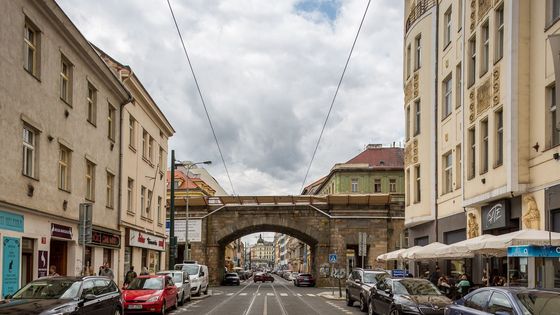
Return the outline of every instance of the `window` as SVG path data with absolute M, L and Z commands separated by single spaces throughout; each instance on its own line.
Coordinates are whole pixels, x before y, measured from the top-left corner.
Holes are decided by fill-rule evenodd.
M 60 98 L 68 104 L 71 104 L 72 88 L 72 66 L 70 62 L 63 56 L 61 58 L 60 85 Z
M 410 169 L 407 169 L 406 172 L 406 176 L 405 185 L 406 183 L 405 194 L 406 204 L 407 206 L 410 205 L 410 184 L 411 186 L 410 177 Z
M 130 178 L 128 178 L 127 189 L 127 211 L 132 212 L 134 212 L 133 202 L 134 200 L 134 180 Z
M 381 187 L 381 179 L 374 179 L 374 192 L 377 193 L 381 193 L 382 188 Z
M 152 201 L 153 193 L 151 190 L 147 190 L 147 198 L 146 209 L 145 211 L 146 217 L 151 218 L 151 213 Z
M 421 122 L 420 102 L 420 101 L 421 100 L 418 100 L 414 103 L 415 107 L 415 115 L 414 134 L 415 136 L 419 134 L 420 134 Z
M 162 147 L 159 147 L 159 158 L 158 163 L 160 171 L 162 171 L 166 168 L 165 167 L 164 160 L 165 162 L 164 156 L 164 152 Z
M 406 54 L 406 77 L 408 78 L 410 77 L 411 69 L 411 54 L 412 54 L 411 50 L 411 46 L 410 43 L 407 47 Z
M 395 193 L 397 190 L 396 183 L 396 179 L 389 179 L 389 190 L 391 193 Z
M 109 172 L 107 172 L 106 194 L 106 207 L 111 208 L 115 207 L 114 206 L 114 180 L 115 176 Z
M 442 119 L 445 118 L 451 114 L 452 110 L 452 76 L 450 75 L 444 80 L 442 89 L 443 95 L 443 106 Z
M 484 311 L 491 293 L 492 292 L 488 290 L 484 290 L 480 292 L 473 295 L 468 299 L 465 301 L 464 305 L 467 307 L 475 309 L 480 311 Z
M 158 224 L 161 224 L 162 222 L 162 197 L 158 196 L 157 207 L 157 220 Z
M 468 156 L 469 162 L 468 175 L 468 179 L 470 179 L 474 178 L 475 174 L 476 164 L 476 142 L 475 133 L 475 129 L 474 127 L 468 130 L 468 138 L 469 152 Z
M 443 157 L 443 164 L 442 162 L 443 168 L 443 194 L 450 193 L 453 189 L 452 185 L 453 179 L 452 168 L 453 164 L 452 160 L 452 152 L 447 152 Z
M 496 136 L 496 153 L 495 166 L 499 166 L 503 164 L 504 139 L 503 130 L 503 110 L 501 109 L 495 112 Z
M 458 2 L 458 32 L 462 29 L 463 19 L 463 11 L 464 13 L 463 6 L 463 2 L 464 1 L 460 0 Z
M 136 148 L 136 122 L 133 116 L 131 115 L 129 115 L 129 146 L 134 149 Z
M 24 69 L 34 76 L 38 78 L 39 63 L 38 63 L 40 55 L 39 46 L 40 33 L 37 28 L 32 25 L 31 22 L 26 20 L 24 28 Z
M 358 192 L 358 179 L 352 179 L 351 182 L 351 192 Z
M 463 104 L 463 100 L 462 95 L 463 87 L 462 74 L 463 76 L 462 69 L 462 64 L 460 63 L 456 66 L 455 77 L 455 102 L 456 108 L 460 108 Z
M 550 26 L 560 18 L 560 0 L 548 0 L 547 3 L 547 12 L 549 12 L 547 24 L 547 26 Z
M 31 177 L 35 177 L 36 141 L 36 132 L 29 127 L 25 126 L 23 128 L 23 165 L 22 170 L 24 175 Z
M 420 167 L 419 165 L 415 167 L 415 203 L 417 203 L 421 201 L 421 182 L 420 171 Z
M 94 201 L 95 199 L 95 164 L 88 160 L 86 160 L 86 172 L 85 176 L 86 182 L 86 193 L 85 197 L 87 200 Z
M 458 189 L 461 187 L 462 177 L 462 152 L 461 145 L 457 145 L 456 147 L 455 154 L 455 162 L 456 160 L 455 169 L 455 188 Z
M 150 162 L 153 162 L 153 145 L 154 139 L 150 136 L 148 140 L 148 158 Z
M 148 133 L 144 128 L 143 132 L 142 143 L 142 156 L 143 158 L 147 158 L 148 153 L 147 155 L 148 144 L 147 144 L 149 137 Z
M 444 34 L 444 50 L 451 42 L 452 14 L 452 7 L 450 6 L 444 15 L 444 21 L 445 25 Z
M 468 83 L 469 87 L 474 84 L 476 76 L 476 36 L 473 36 L 469 41 L 468 46 L 469 58 Z
M 481 71 L 480 75 L 482 76 L 483 75 L 488 71 L 489 67 L 489 24 L 488 19 L 482 26 L 481 30 L 482 42 L 482 47 L 481 51 L 482 55 L 481 66 Z
M 503 4 L 495 11 L 495 26 L 496 28 L 495 33 L 496 38 L 495 53 L 495 57 L 494 55 L 495 62 L 499 60 L 503 57 L 504 47 L 504 9 Z
M 142 213 L 140 214 L 144 217 L 146 217 L 146 187 L 142 186 L 141 185 L 140 200 L 140 205 Z
M 548 105 L 548 130 L 547 135 L 548 139 L 549 147 L 560 145 L 560 129 L 557 127 L 560 127 L 558 117 L 559 116 L 556 95 L 556 85 L 552 85 L 546 88 L 546 97 Z
M 94 86 L 90 83 L 88 81 L 87 107 L 87 120 L 94 125 L 96 125 L 96 119 L 97 113 L 96 115 L 97 105 L 97 91 Z
M 59 168 L 58 173 L 58 188 L 66 191 L 70 191 L 70 163 L 71 151 L 63 145 L 60 145 L 59 152 L 59 160 L 58 164 Z
M 406 111 L 406 121 L 405 132 L 406 140 L 408 141 L 410 138 L 410 108 L 411 107 L 407 106 Z
M 419 69 L 421 66 L 421 62 L 422 54 L 421 49 L 422 51 L 421 42 L 421 35 L 418 35 L 415 39 L 415 70 Z
M 492 295 L 488 304 L 488 312 L 495 314 L 498 312 L 509 313 L 507 314 L 512 314 L 514 313 L 513 308 L 509 300 L 504 294 L 496 292 L 495 291 Z
M 480 133 L 481 139 L 481 171 L 480 169 L 481 174 L 485 173 L 488 171 L 489 151 L 489 147 L 488 126 L 488 120 L 487 118 L 481 121 L 481 129 Z
M 116 109 L 110 104 L 108 104 L 108 138 L 113 141 L 115 140 L 115 135 L 116 113 Z

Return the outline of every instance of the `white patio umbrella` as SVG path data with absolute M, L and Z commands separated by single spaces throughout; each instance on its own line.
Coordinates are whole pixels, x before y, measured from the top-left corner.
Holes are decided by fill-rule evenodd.
M 541 230 L 525 229 L 489 238 L 473 244 L 469 247 L 475 252 L 484 254 L 486 252 L 506 252 L 509 246 L 522 245 L 549 245 L 560 246 L 560 233 L 552 232 Z
M 495 236 L 488 234 L 483 234 L 483 235 L 448 245 L 447 247 L 442 247 L 435 250 L 434 254 L 437 258 L 446 259 L 472 258 L 475 254 L 472 247 L 478 244 L 482 241 L 489 240 L 487 239 L 495 238 Z
M 389 252 L 378 256 L 377 259 L 379 261 L 384 261 L 397 260 L 398 258 L 398 254 L 406 250 L 408 250 L 404 248 L 402 249 L 401 249 Z
M 448 245 L 443 244 L 438 242 L 434 242 L 425 246 L 409 251 L 408 251 L 404 254 L 406 254 L 404 258 L 411 260 L 418 260 L 437 259 L 434 254 L 435 250 L 447 247 Z

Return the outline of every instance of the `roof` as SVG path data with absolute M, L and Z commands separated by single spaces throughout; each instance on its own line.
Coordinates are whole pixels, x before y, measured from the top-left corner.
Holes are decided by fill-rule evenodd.
M 341 194 L 337 195 L 324 195 L 320 196 L 316 195 L 280 196 L 214 196 L 210 197 L 206 196 L 190 196 L 189 201 L 191 206 L 206 206 L 210 205 L 215 206 L 259 206 L 312 205 L 330 205 L 334 206 L 349 205 L 361 205 L 365 206 L 380 205 L 384 205 L 391 202 L 391 196 L 388 194 Z M 184 200 L 179 199 L 175 201 L 175 206 L 180 206 L 184 205 Z
M 389 168 L 400 169 L 404 169 L 404 149 L 399 147 L 368 147 L 368 148 L 353 158 L 346 162 L 346 164 L 367 164 L 371 168 L 378 168 L 385 169 Z

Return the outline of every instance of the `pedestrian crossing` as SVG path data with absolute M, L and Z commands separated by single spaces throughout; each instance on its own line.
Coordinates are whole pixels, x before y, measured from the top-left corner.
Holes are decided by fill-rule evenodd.
M 319 296 L 319 295 L 307 293 L 308 294 L 294 293 L 289 293 L 281 292 L 277 294 L 282 297 L 286 297 L 290 296 L 299 297 L 305 296 L 310 297 L 315 297 Z M 240 296 L 255 296 L 253 295 L 262 296 L 260 295 L 265 296 L 263 295 L 270 296 L 274 296 L 275 294 L 271 292 L 265 293 L 251 293 L 243 292 L 238 294 Z M 230 297 L 234 295 L 236 293 L 232 293 L 216 292 L 212 295 L 216 296 L 223 295 Z

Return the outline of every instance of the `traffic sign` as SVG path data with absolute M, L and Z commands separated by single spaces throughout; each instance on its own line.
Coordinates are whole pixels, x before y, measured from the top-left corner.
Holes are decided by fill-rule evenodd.
M 333 254 L 329 254 L 329 263 L 336 263 L 337 261 L 337 254 L 335 253 Z

